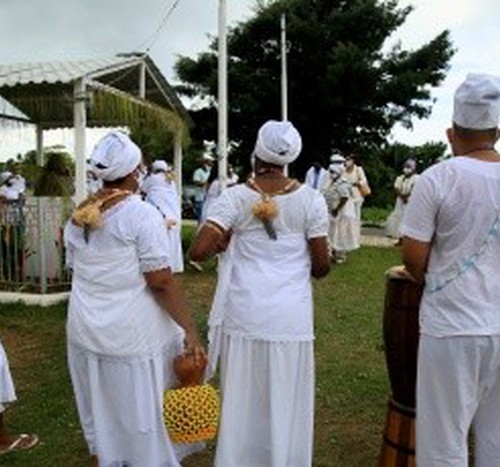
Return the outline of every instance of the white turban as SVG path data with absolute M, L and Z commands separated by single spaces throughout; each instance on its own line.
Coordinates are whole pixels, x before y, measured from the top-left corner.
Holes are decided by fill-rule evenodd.
M 483 74 L 468 74 L 465 81 L 457 88 L 454 97 L 453 122 L 463 128 L 477 130 L 493 129 L 498 127 L 500 111 L 500 78 L 494 76 Z
M 302 142 L 301 137 L 296 128 L 289 121 L 277 121 L 271 120 L 262 125 L 259 130 L 254 151 L 254 155 L 263 161 L 271 164 L 283 166 L 292 163 L 299 155 L 302 148 Z
M 155 160 L 152 164 L 151 168 L 153 172 L 157 172 L 160 171 L 164 172 L 168 172 L 168 164 L 163 160 Z
M 117 131 L 112 131 L 102 138 L 95 146 L 91 156 L 91 163 L 93 171 L 97 177 L 106 181 L 113 181 L 124 177 L 134 171 L 141 162 L 141 150 L 125 133 Z

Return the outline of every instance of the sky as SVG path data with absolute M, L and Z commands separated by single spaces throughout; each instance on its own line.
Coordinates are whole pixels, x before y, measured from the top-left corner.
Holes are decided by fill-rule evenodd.
M 121 52 L 144 51 L 149 48 L 148 52 L 168 80 L 175 84 L 173 66 L 178 55 L 196 57 L 197 53 L 206 50 L 211 36 L 217 35 L 218 19 L 218 0 L 0 0 L 0 64 L 81 60 L 111 56 Z M 449 29 L 456 52 L 446 79 L 432 94 L 436 101 L 429 119 L 415 122 L 412 132 L 395 127 L 391 140 L 411 145 L 423 144 L 427 141 L 445 141 L 445 130 L 450 121 L 453 91 L 469 72 L 482 72 L 500 75 L 500 12 L 497 6 L 497 0 L 400 0 L 401 6 L 412 4 L 415 8 L 403 26 L 387 42 L 388 47 L 399 39 L 405 49 L 419 48 L 445 29 Z M 0 129 L 0 159 L 34 148 L 35 142 L 34 130 Z M 255 0 L 226 0 L 229 25 L 246 19 L 251 15 Z M 46 144 L 63 144 L 72 149 L 72 131 L 46 131 Z M 88 140 L 88 151 L 101 134 L 94 131 Z M 170 10 L 170 16 L 162 21 Z

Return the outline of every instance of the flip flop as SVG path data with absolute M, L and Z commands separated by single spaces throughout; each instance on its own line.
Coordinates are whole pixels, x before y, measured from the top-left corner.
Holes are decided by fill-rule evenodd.
M 34 434 L 28 435 L 30 434 L 19 434 L 7 447 L 0 449 L 0 455 L 17 450 L 24 450 L 29 449 L 37 445 L 39 441 L 38 436 Z

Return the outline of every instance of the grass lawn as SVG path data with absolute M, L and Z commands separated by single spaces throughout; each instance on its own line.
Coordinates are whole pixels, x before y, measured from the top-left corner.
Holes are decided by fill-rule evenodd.
M 315 283 L 317 392 L 314 466 L 319 467 L 351 467 L 376 465 L 385 418 L 385 408 L 389 389 L 382 346 L 382 313 L 385 282 L 383 273 L 391 266 L 400 263 L 399 250 L 365 247 L 350 255 L 348 263 L 334 268 L 328 277 Z M 41 437 L 41 445 L 32 450 L 0 456 L 0 465 L 24 467 L 70 467 L 89 466 L 90 462 L 77 418 L 66 363 L 64 324 L 65 326 L 66 305 L 43 308 L 14 305 L 0 305 L 0 336 L 8 354 L 19 400 L 5 415 L 11 431 L 36 432 Z M 202 329 L 206 330 L 206 319 L 215 283 L 213 267 L 202 273 L 188 271 L 180 277 L 183 289 Z M 206 451 L 185 461 L 184 466 L 203 467 L 213 465 L 213 444 Z

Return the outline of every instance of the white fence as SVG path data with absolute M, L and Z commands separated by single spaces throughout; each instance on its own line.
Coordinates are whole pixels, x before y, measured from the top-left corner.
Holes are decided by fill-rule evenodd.
M 63 233 L 64 226 L 70 214 L 72 206 L 70 198 L 28 197 L 21 201 L 0 201 L 0 290 L 36 293 L 45 293 L 65 291 L 70 289 L 70 276 L 64 265 L 65 260 L 64 256 Z

